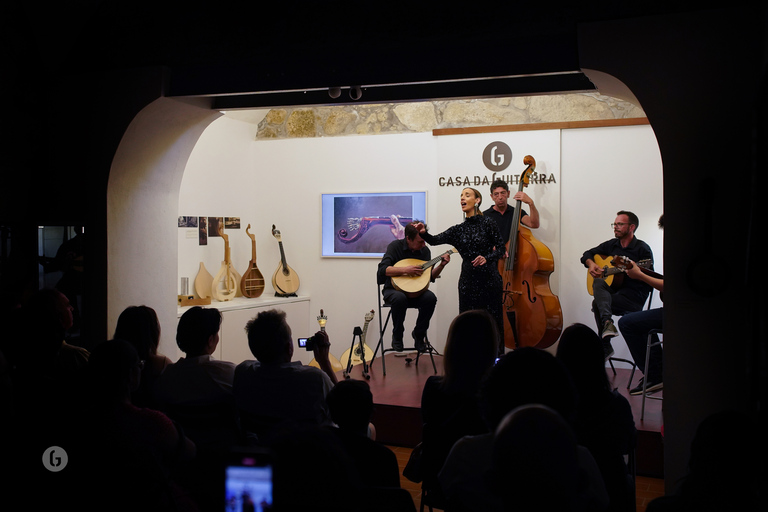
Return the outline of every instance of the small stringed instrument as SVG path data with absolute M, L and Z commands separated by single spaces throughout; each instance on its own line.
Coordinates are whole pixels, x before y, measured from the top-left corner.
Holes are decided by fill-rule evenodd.
M 225 245 L 225 255 L 220 268 L 213 280 L 211 287 L 211 293 L 212 297 L 219 301 L 228 301 L 233 299 L 236 295 L 238 291 L 238 275 L 232 267 L 230 256 L 229 236 L 224 233 L 220 225 L 218 229 L 219 235 L 223 238 Z
M 373 357 L 373 350 L 365 343 L 368 326 L 370 322 L 374 317 L 374 310 L 372 310 L 365 315 L 365 321 L 359 343 L 355 343 L 352 347 L 343 353 L 341 357 L 341 361 L 348 360 L 348 366 L 357 365 L 362 363 L 365 361 L 371 361 Z
M 252 246 L 252 256 L 247 270 L 241 279 L 240 286 L 242 293 L 245 297 L 252 298 L 258 297 L 263 293 L 265 286 L 265 281 L 263 275 L 259 270 L 256 263 L 256 250 L 255 235 L 249 233 L 250 225 L 249 223 L 246 229 L 246 234 L 251 238 Z
M 414 258 L 406 258 L 395 263 L 394 267 L 420 266 L 424 272 L 418 276 L 393 276 L 391 280 L 394 288 L 405 293 L 409 297 L 415 297 L 420 295 L 428 288 L 431 281 L 431 272 L 426 271 L 432 267 L 440 261 L 444 255 L 449 255 L 456 252 L 455 249 L 450 249 L 439 256 L 428 261 L 421 260 Z
M 295 295 L 299 287 L 299 278 L 295 271 L 287 264 L 280 231 L 278 231 L 273 223 L 272 230 L 272 234 L 278 241 L 281 257 L 281 261 L 272 278 L 272 284 L 276 292 L 276 296 L 290 296 Z
M 339 360 L 329 352 L 329 361 L 334 372 L 338 372 L 343 370 L 342 366 Z M 317 318 L 318 323 L 321 331 L 325 331 L 325 326 L 327 322 L 327 316 L 324 315 L 323 309 L 321 309 L 320 314 Z M 309 365 L 317 368 L 321 368 L 318 362 L 314 358 L 310 361 Z
M 199 271 L 195 279 L 194 284 L 195 291 L 200 299 L 211 298 L 211 290 L 213 281 L 213 277 L 205 267 L 203 262 L 200 263 Z
M 616 289 L 620 288 L 623 282 L 624 273 L 626 268 L 626 262 L 630 262 L 625 256 L 611 256 L 595 255 L 593 259 L 597 265 L 603 268 L 603 278 L 608 286 Z M 595 278 L 587 271 L 587 290 L 590 295 L 593 295 L 593 287 Z M 641 260 L 637 262 L 639 267 L 645 271 L 651 266 L 651 260 Z M 617 258 L 622 258 L 626 261 L 624 265 L 613 265 Z

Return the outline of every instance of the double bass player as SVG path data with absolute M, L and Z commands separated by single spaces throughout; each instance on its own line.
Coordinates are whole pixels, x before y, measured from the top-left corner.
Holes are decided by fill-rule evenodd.
M 488 217 L 493 219 L 498 225 L 504 244 L 507 243 L 512 226 L 515 207 L 509 205 L 510 191 L 507 182 L 501 179 L 497 179 L 492 182 L 490 189 L 491 197 L 495 204 L 482 213 Z M 520 200 L 527 205 L 531 212 L 530 215 L 524 210 L 521 211 L 521 223 L 528 227 L 534 229 L 540 226 L 539 213 L 532 199 L 524 192 L 518 192 L 511 198 L 516 201 Z

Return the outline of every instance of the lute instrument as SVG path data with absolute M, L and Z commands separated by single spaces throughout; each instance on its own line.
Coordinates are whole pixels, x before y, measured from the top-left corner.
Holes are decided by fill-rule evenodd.
M 556 342 L 562 330 L 563 320 L 559 298 L 552 293 L 549 286 L 549 276 L 554 270 L 554 259 L 552 253 L 547 246 L 535 238 L 528 227 L 520 223 L 522 201 L 517 199 L 507 247 L 508 256 L 499 261 L 499 270 L 502 274 L 503 288 L 504 345 L 508 348 L 513 349 L 525 346 L 547 348 Z M 527 166 L 521 176 L 518 192 L 522 192 L 524 187 L 528 185 L 536 166 L 535 158 L 527 154 L 522 161 Z
M 259 270 L 256 263 L 256 250 L 255 235 L 250 233 L 250 223 L 245 230 L 248 237 L 250 237 L 252 245 L 252 256 L 248 268 L 241 279 L 240 286 L 242 293 L 245 297 L 252 298 L 258 297 L 263 293 L 265 286 L 265 280 L 262 274 Z
M 211 290 L 211 294 L 213 298 L 219 301 L 228 301 L 233 299 L 236 295 L 238 291 L 238 276 L 232 267 L 230 255 L 229 237 L 223 231 L 222 227 L 220 225 L 217 231 L 224 241 L 225 247 L 224 259 L 217 274 L 212 281 Z
M 280 231 L 276 229 L 274 223 L 272 226 L 272 234 L 278 241 L 281 258 L 281 261 L 272 278 L 272 284 L 275 290 L 277 296 L 294 296 L 299 288 L 299 278 L 295 271 L 287 264 Z
M 392 266 L 397 267 L 420 266 L 423 271 L 421 275 L 417 276 L 408 276 L 404 275 L 391 277 L 392 284 L 394 288 L 405 293 L 409 297 L 416 297 L 422 294 L 428 288 L 431 281 L 431 268 L 440 261 L 444 255 L 449 255 L 456 252 L 455 249 L 450 249 L 439 256 L 428 261 L 412 258 L 406 258 L 399 261 Z

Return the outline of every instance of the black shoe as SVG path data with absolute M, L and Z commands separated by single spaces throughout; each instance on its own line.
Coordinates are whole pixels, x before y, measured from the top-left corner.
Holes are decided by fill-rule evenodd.
M 393 349 L 399 352 L 403 351 L 404 347 L 403 342 L 402 340 L 394 340 L 393 338 L 392 343 L 392 349 Z
M 424 338 L 418 338 L 414 339 L 414 345 L 415 349 L 419 352 L 425 352 L 427 349 L 427 343 L 426 343 Z
M 663 381 L 659 378 L 649 378 L 646 387 L 646 393 L 650 393 L 662 390 L 663 388 Z M 629 394 L 635 396 L 643 394 L 643 388 L 644 378 L 641 378 L 637 386 L 630 390 Z

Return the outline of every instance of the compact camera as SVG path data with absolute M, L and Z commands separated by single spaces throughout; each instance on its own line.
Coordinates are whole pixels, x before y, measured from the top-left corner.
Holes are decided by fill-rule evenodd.
M 298 346 L 301 347 L 305 348 L 305 350 L 309 351 L 313 351 L 314 349 L 314 341 L 313 337 L 308 337 L 310 338 L 299 338 L 298 341 Z

